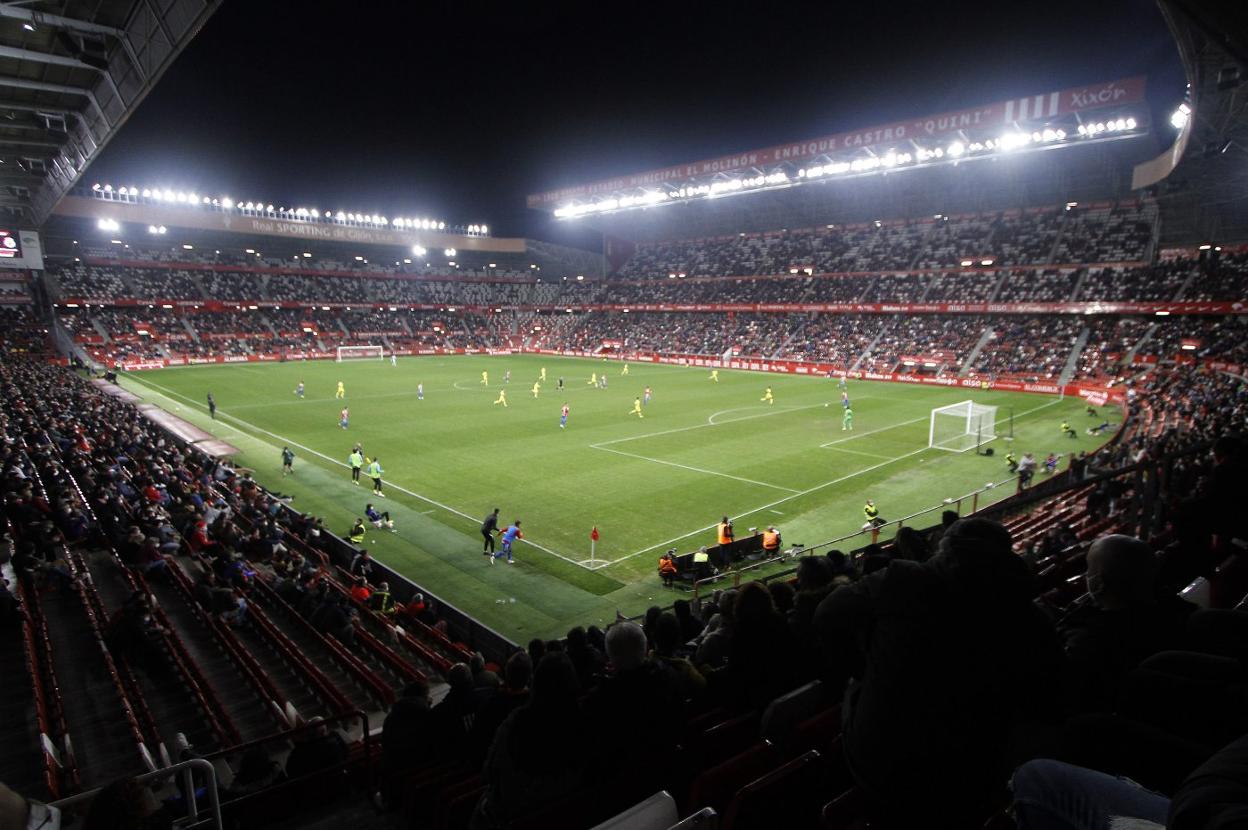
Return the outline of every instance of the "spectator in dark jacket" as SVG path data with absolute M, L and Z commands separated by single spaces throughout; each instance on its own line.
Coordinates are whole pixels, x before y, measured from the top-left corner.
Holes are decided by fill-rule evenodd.
M 285 771 L 288 777 L 294 779 L 328 768 L 343 764 L 347 757 L 347 746 L 341 734 L 328 728 L 319 717 L 313 717 L 309 723 L 316 724 L 315 728 L 304 733 L 297 739 L 294 747 L 287 758 Z
M 828 595 L 817 611 L 815 625 L 829 659 L 851 678 L 845 697 L 844 742 L 847 761 L 856 780 L 878 811 L 893 816 L 900 826 L 977 826 L 1012 768 L 1011 741 L 1015 728 L 1043 716 L 1055 693 L 1050 682 L 1060 666 L 1060 649 L 1053 628 L 1031 602 L 1031 583 L 1024 564 L 1012 553 L 1010 534 L 997 522 L 966 518 L 952 525 L 942 538 L 938 554 L 924 564 L 899 560 L 872 576 Z
M 700 635 L 704 627 L 703 622 L 693 615 L 691 603 L 687 600 L 681 599 L 673 603 L 673 612 L 681 628 L 681 643 L 689 643 Z
M 1159 564 L 1150 547 L 1136 538 L 1120 535 L 1109 535 L 1096 540 L 1088 550 L 1086 578 L 1091 601 L 1072 609 L 1058 622 L 1058 632 L 1064 643 L 1073 702 L 1080 710 L 1107 710 L 1115 704 L 1122 679 L 1146 658 L 1161 651 L 1181 648 L 1188 619 L 1197 607 L 1172 594 L 1162 595 L 1158 590 Z
M 498 693 L 482 706 L 475 719 L 469 735 L 469 750 L 472 762 L 479 765 L 483 762 L 499 726 L 509 715 L 528 700 L 530 693 L 529 687 L 533 671 L 532 663 L 527 652 L 517 651 L 510 656 L 504 668 L 504 684 Z
M 507 717 L 499 728 L 489 751 L 483 773 L 487 790 L 478 804 L 470 825 L 473 830 L 504 828 L 520 817 L 579 790 L 585 781 L 586 765 L 584 759 L 586 728 L 578 706 L 579 685 L 574 667 L 565 654 L 555 653 L 543 657 L 535 673 L 532 693 L 528 701 Z
M 674 750 L 683 713 L 675 679 L 667 668 L 647 658 L 647 643 L 644 631 L 633 622 L 618 622 L 607 631 L 606 642 L 611 673 L 586 699 L 585 712 L 596 744 L 593 768 L 602 773 L 600 780 L 619 783 L 649 791 L 662 780 L 665 764 Z
M 436 758 L 428 750 L 435 733 L 433 718 L 431 712 L 428 685 L 422 681 L 415 681 L 404 687 L 401 695 L 392 706 L 383 723 L 381 739 L 382 753 L 382 769 L 385 777 L 382 792 L 386 801 L 392 803 L 397 800 L 398 791 L 394 784 L 401 780 L 403 772 L 416 768 Z
M 589 645 L 587 635 L 584 629 L 578 626 L 569 630 L 566 639 L 567 646 L 565 650 L 577 671 L 579 681 L 584 689 L 594 685 L 594 679 L 602 670 L 605 663 L 605 656 L 596 649 Z

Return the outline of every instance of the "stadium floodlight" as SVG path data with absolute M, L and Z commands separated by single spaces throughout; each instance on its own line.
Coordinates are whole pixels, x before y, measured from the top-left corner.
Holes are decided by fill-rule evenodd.
M 92 186 L 92 190 L 98 193 L 101 189 L 101 185 L 98 183 L 94 183 Z
M 103 190 L 107 193 L 111 193 L 113 190 L 111 184 L 105 184 Z
M 444 250 L 444 254 L 447 258 L 456 256 L 456 249 L 452 248 L 446 248 Z
M 413 255 L 418 258 L 422 258 L 427 255 L 427 250 L 423 247 L 419 245 L 415 245 L 412 249 Z
M 963 259 L 960 263 L 962 267 L 969 267 L 973 266 L 973 261 L 968 259 Z
M 230 197 L 226 196 L 221 198 L 221 206 L 226 209 L 230 209 L 234 208 L 234 202 Z
M 1170 123 L 1176 130 L 1181 130 L 1188 124 L 1191 113 L 1191 108 L 1185 101 L 1170 115 Z
M 403 261 L 404 264 L 411 264 L 412 262 L 413 261 L 409 258 L 404 258 Z
M 266 212 L 272 212 L 274 211 L 274 207 L 272 204 L 268 204 L 266 208 Z
M 151 198 L 153 192 L 149 189 L 145 188 L 142 192 L 142 198 Z
M 443 222 L 438 222 L 437 225 L 437 229 L 440 230 L 444 230 L 445 228 L 445 223 Z
M 488 227 L 484 225 L 480 225 L 480 233 L 483 235 L 488 235 Z
M 981 260 L 980 264 L 983 266 L 990 266 L 993 264 L 994 260 L 990 258 L 986 258 Z
M 120 227 L 119 223 L 115 220 L 107 218 L 102 218 L 97 221 L 97 228 L 100 230 L 112 232 L 118 231 Z
M 341 222 L 342 221 L 346 221 L 346 215 L 342 211 L 338 211 L 335 215 L 336 220 Z
M 254 254 L 255 250 L 251 248 L 248 248 L 244 251 L 248 254 Z
M 309 252 L 303 252 L 302 255 L 305 258 L 309 258 L 313 255 Z
M 193 245 L 189 244 L 184 244 L 183 243 L 182 248 L 186 250 L 193 250 Z
M 971 400 L 931 409 L 929 429 L 929 448 L 938 449 L 954 452 L 964 452 L 971 449 L 978 449 L 984 444 L 995 439 L 995 418 L 998 407 L 979 404 Z

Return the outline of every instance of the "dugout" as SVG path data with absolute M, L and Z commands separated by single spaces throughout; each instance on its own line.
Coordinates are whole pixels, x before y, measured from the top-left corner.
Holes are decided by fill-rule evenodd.
M 752 556 L 761 556 L 763 552 L 762 543 L 762 533 L 756 532 L 744 538 L 735 540 L 727 545 L 714 545 L 707 548 L 710 566 L 720 571 L 730 569 L 733 564 Z M 689 580 L 698 578 L 694 561 L 695 551 L 675 556 L 678 579 Z

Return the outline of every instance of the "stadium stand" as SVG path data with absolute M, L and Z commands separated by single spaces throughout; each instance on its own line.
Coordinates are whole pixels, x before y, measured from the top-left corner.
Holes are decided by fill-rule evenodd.
M 961 820 L 1000 810 L 1008 794 L 998 786 L 1009 766 L 981 764 L 1009 727 L 1046 722 L 1070 738 L 1071 763 L 1112 760 L 1112 770 L 1170 792 L 1230 734 L 1230 722 L 1200 732 L 1167 719 L 1155 707 L 1128 710 L 1144 726 L 1192 751 L 1161 763 L 1096 703 L 1115 691 L 1154 695 L 1161 650 L 1184 648 L 1192 663 L 1214 654 L 1226 612 L 1200 610 L 1177 597 L 1142 611 L 1147 627 L 1107 628 L 1112 611 L 1079 602 L 1083 569 L 1101 560 L 1116 531 L 1145 537 L 1162 554 L 1156 579 L 1171 595 L 1204 574 L 1219 607 L 1230 607 L 1248 590 L 1248 577 L 1223 560 L 1231 538 L 1243 538 L 1243 517 L 1220 511 L 1228 497 L 1212 487 L 1242 475 L 1244 447 L 1223 436 L 1244 423 L 1248 404 L 1239 381 L 1196 366 L 1158 367 L 1131 390 L 1128 425 L 1117 442 L 1061 474 L 1068 486 L 1009 519 L 958 523 L 936 545 L 901 540 L 849 559 L 822 556 L 802 560 L 796 574 L 719 592 L 675 613 L 654 608 L 640 625 L 570 631 L 566 642 L 532 644 L 498 668 L 503 681 L 431 626 L 439 622 L 427 606 L 398 608 L 406 631 L 396 640 L 392 623 L 354 589 L 362 584 L 340 547 L 314 518 L 293 512 L 245 475 L 205 455 L 67 369 L 8 356 L 2 363 L 6 516 L 13 541 L 6 619 L 28 646 L 5 656 L 30 662 L 33 727 L 49 737 L 41 758 L 10 780 L 24 792 L 49 798 L 116 774 L 200 755 L 233 772 L 224 796 L 227 813 L 246 824 L 267 815 L 301 782 L 300 792 L 348 793 L 375 766 L 382 776 L 382 803 L 418 821 L 579 827 L 605 819 L 666 788 L 683 815 L 710 807 L 736 827 L 775 818 L 774 799 L 784 799 L 791 826 L 816 826 L 820 815 L 905 819 L 904 799 L 884 797 L 922 791 Z M 1034 645 L 1018 651 L 1019 625 L 964 628 L 958 606 L 932 602 L 913 613 L 923 632 L 898 629 L 899 642 L 962 625 L 958 654 L 966 654 L 967 630 L 992 663 L 923 661 L 904 670 L 916 682 L 957 671 L 957 683 L 929 684 L 942 728 L 958 739 L 932 736 L 928 706 L 906 714 L 916 728 L 878 724 L 865 709 L 842 710 L 837 691 L 857 659 L 845 633 L 870 622 L 869 592 L 899 590 L 903 570 L 912 579 L 942 579 L 939 564 L 977 555 L 1014 574 L 1009 561 L 1023 563 L 1017 609 L 975 609 L 980 622 L 996 613 L 1023 613 Z M 941 758 L 941 766 L 923 765 L 923 777 L 871 778 L 873 745 Z M 1010 652 L 1023 658 L 1006 677 L 1031 698 L 1004 721 L 983 718 L 1002 688 L 1002 661 Z M 350 718 L 388 709 L 378 754 Z M 90 710 L 68 694 L 89 673 L 103 679 Z M 595 764 L 551 765 L 558 758 L 584 758 L 583 735 L 593 733 Z M 1206 504 L 1199 514 L 1220 516 L 1195 537 L 1187 503 Z M 1140 471 L 1166 469 L 1161 493 L 1141 486 Z M 39 758 L 27 742 L 8 742 L 5 758 Z M 1131 655 L 1106 669 L 1103 649 L 1121 649 L 1127 636 Z M 441 704 L 425 703 L 437 676 L 450 680 Z M 700 679 L 690 700 L 676 694 L 676 677 Z M 619 763 L 646 775 L 585 775 Z M 901 330 L 909 338 L 931 336 L 930 326 Z M 421 752 L 401 752 L 420 733 Z
M 3 283 L 0 418 L 7 536 L 0 671 L 29 679 L 4 690 L 23 715 L 0 733 L 0 776 L 24 794 L 51 799 L 197 757 L 217 768 L 227 819 L 245 828 L 371 802 L 406 826 L 556 828 L 713 813 L 727 827 L 979 826 L 1004 816 L 1011 770 L 1020 793 L 1033 783 L 1031 761 L 1045 754 L 1124 776 L 1167 794 L 1243 730 L 1234 704 L 1243 682 L 1236 606 L 1248 596 L 1244 518 L 1234 502 L 1246 461 L 1245 323 L 1221 305 L 1156 316 L 1173 304 L 1242 302 L 1244 253 L 1160 255 L 1156 204 L 1130 200 L 642 242 L 613 275 L 538 274 L 514 257 L 492 265 L 479 254 L 453 266 L 162 248 L 90 249 L 56 259 L 36 284 Z M 150 418 L 109 384 L 39 359 L 55 342 L 75 344 L 77 358 L 106 367 L 162 362 L 333 357 L 337 346 L 372 345 L 400 354 L 497 349 L 795 360 L 827 370 L 1043 385 L 1087 382 L 1089 418 L 1077 430 L 1118 430 L 1102 450 L 1068 457 L 977 518 L 919 532 L 907 527 L 857 550 L 796 556 L 790 569 L 698 587 L 691 597 L 603 631 L 593 626 L 488 659 L 469 645 L 471 626 L 228 462 L 206 453 L 192 424 Z M 1151 601 L 1117 606 L 1094 586 L 1140 549 L 1118 535 L 1136 537 L 1158 564 L 1141 568 Z M 1201 695 L 1177 698 L 1203 717 L 1175 718 L 1165 696 L 1198 680 Z M 1211 659 L 1230 660 L 1216 683 L 1198 672 Z M 186 796 L 168 785 L 160 793 L 178 810 Z

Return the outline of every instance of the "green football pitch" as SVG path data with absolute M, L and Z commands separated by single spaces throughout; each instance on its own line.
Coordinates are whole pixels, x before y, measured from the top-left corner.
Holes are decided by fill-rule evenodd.
M 855 430 L 842 431 L 838 384 L 825 378 L 720 370 L 718 384 L 701 368 L 633 363 L 624 377 L 622 363 L 530 355 L 421 357 L 336 363 L 324 361 L 175 368 L 125 375 L 125 386 L 242 449 L 237 460 L 269 488 L 296 496 L 292 506 L 323 517 L 341 534 L 371 500 L 392 513 L 397 532 L 370 531 L 365 543 L 379 559 L 516 641 L 564 633 L 573 624 L 600 624 L 677 598 L 656 579 L 657 559 L 670 547 L 684 552 L 715 541 L 713 526 L 724 513 L 732 517 L 740 537 L 752 526 L 777 525 L 788 543 L 815 544 L 854 532 L 861 526 L 863 498 L 872 497 L 886 519 L 899 518 L 1006 477 L 1001 438 L 994 457 L 927 449 L 930 410 L 970 398 L 997 407 L 997 434 L 1013 433 L 1015 450 L 1037 453 L 1091 450 L 1101 442 L 1083 433 L 1090 420 L 1080 399 L 850 380 Z M 525 537 L 511 566 L 482 557 L 479 523 L 497 505 L 504 523 L 521 518 Z M 384 467 L 387 499 L 373 500 L 367 483 L 353 486 L 345 460 L 356 441 Z M 339 428 L 335 385 L 344 382 L 350 429 Z M 646 385 L 654 391 L 641 419 L 629 412 Z M 295 451 L 294 475 L 281 477 L 281 447 Z M 1077 426 L 1077 440 L 1059 434 L 1064 417 Z M 530 389 L 544 366 L 548 376 L 536 400 Z M 606 390 L 588 384 L 592 372 L 608 375 Z M 218 401 L 217 421 L 208 420 L 207 393 Z M 567 429 L 559 428 L 561 405 L 571 406 Z M 768 384 L 774 389 L 774 405 L 759 400 Z M 601 533 L 591 560 L 590 531 Z M 293 394 L 299 381 L 306 384 L 306 398 Z M 494 403 L 504 389 L 508 406 Z

